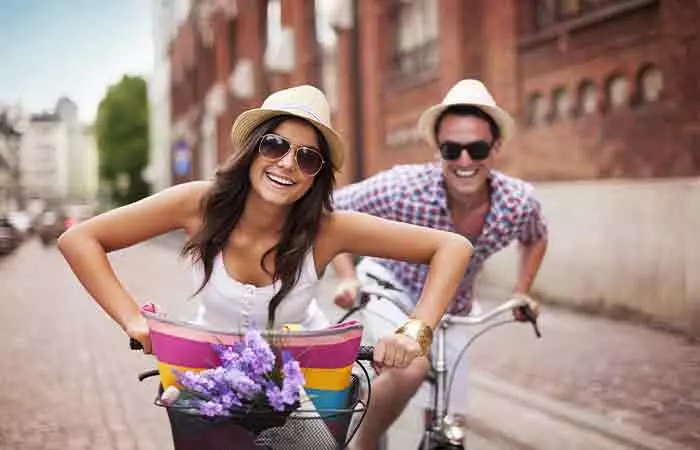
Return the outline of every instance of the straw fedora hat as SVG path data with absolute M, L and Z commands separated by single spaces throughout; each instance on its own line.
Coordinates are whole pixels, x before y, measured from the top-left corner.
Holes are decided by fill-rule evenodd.
M 435 132 L 435 124 L 441 113 L 449 107 L 456 105 L 469 105 L 481 109 L 493 119 L 499 128 L 502 141 L 506 141 L 513 136 L 515 129 L 514 119 L 504 110 L 498 106 L 486 87 L 482 82 L 474 79 L 466 79 L 458 82 L 448 92 L 441 103 L 432 106 L 423 112 L 418 122 L 419 131 L 422 136 L 433 148 L 437 147 Z
M 290 115 L 306 120 L 319 130 L 329 145 L 331 162 L 334 169 L 339 170 L 342 166 L 345 153 L 345 146 L 339 134 L 330 125 L 330 107 L 326 98 L 322 91 L 310 85 L 302 85 L 278 91 L 273 93 L 266 98 L 260 108 L 251 109 L 242 113 L 236 118 L 231 131 L 231 138 L 235 151 L 242 148 L 249 135 L 254 129 L 267 120 L 280 115 Z

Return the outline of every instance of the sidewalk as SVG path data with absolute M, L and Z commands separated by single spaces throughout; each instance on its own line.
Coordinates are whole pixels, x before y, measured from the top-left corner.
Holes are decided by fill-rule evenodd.
M 540 322 L 543 338 L 537 341 L 527 327 L 506 327 L 485 336 L 473 347 L 470 366 L 498 381 L 500 385 L 482 380 L 476 384 L 522 402 L 528 402 L 540 410 L 605 434 L 614 435 L 626 442 L 633 443 L 640 448 L 673 448 L 662 441 L 654 443 L 654 436 L 692 448 L 700 448 L 700 345 L 692 343 L 682 336 L 652 329 L 644 325 L 617 321 L 573 312 L 557 307 L 544 307 Z M 518 392 L 532 393 L 530 398 L 519 396 Z M 508 393 L 507 384 L 520 388 Z M 551 401 L 538 402 L 540 398 Z
M 661 450 L 700 448 L 700 345 L 692 343 L 682 336 L 652 329 L 643 325 L 613 320 L 570 311 L 564 308 L 545 305 L 540 320 L 542 339 L 537 339 L 527 324 L 501 327 L 479 338 L 470 350 L 470 426 L 482 435 L 490 435 L 509 442 L 511 448 L 556 449 L 657 449 Z M 321 296 L 327 296 L 334 279 L 327 277 Z M 481 304 L 487 309 L 497 302 L 487 301 Z

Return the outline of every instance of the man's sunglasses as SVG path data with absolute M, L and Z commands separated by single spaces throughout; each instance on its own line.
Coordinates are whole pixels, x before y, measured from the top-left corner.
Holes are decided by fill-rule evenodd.
M 297 165 L 302 173 L 307 176 L 315 176 L 322 168 L 324 164 L 324 159 L 321 153 L 314 148 L 291 143 L 283 137 L 273 133 L 270 133 L 263 136 L 260 140 L 258 149 L 260 154 L 267 159 L 278 160 L 283 158 L 293 149 L 295 150 L 294 157 Z
M 485 160 L 489 156 L 492 146 L 493 145 L 483 140 L 476 141 L 465 144 L 449 141 L 444 142 L 439 145 L 439 150 L 442 157 L 445 160 L 451 161 L 456 160 L 461 156 L 462 151 L 466 150 L 472 160 L 477 161 Z

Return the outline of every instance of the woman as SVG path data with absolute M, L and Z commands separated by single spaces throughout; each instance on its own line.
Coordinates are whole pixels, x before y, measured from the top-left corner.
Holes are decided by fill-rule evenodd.
M 326 323 L 308 290 L 336 254 L 343 253 L 401 259 L 430 265 L 430 273 L 412 319 L 376 346 L 375 362 L 390 367 L 404 367 L 414 358 L 428 351 L 432 332 L 453 296 L 473 250 L 467 240 L 458 235 L 389 221 L 358 213 L 332 211 L 331 201 L 335 170 L 342 166 L 344 150 L 340 137 L 330 126 L 329 106 L 322 92 L 312 86 L 300 86 L 272 93 L 260 107 L 239 115 L 232 128 L 233 153 L 213 182 L 203 181 L 177 185 L 138 202 L 103 214 L 70 228 L 59 240 L 58 245 L 77 277 L 94 299 L 130 336 L 143 344 L 145 352 L 150 352 L 149 330 L 136 302 L 122 286 L 109 264 L 106 254 L 176 229 L 184 229 L 189 238 L 182 253 L 191 257 L 200 281 L 198 293 L 201 301 L 198 321 L 205 324 L 234 327 L 266 323 L 271 326 L 297 322 L 307 327 L 323 327 Z

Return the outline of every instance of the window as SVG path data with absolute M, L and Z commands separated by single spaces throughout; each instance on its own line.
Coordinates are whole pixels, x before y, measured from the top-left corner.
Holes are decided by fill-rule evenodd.
M 558 7 L 558 16 L 564 18 L 573 17 L 579 15 L 581 12 L 581 7 L 580 0 L 560 0 Z
M 638 89 L 641 101 L 644 103 L 653 103 L 659 100 L 663 86 L 663 77 L 661 71 L 656 67 L 652 65 L 647 65 L 639 71 L 638 82 Z
M 614 75 L 609 80 L 607 84 L 606 95 L 607 104 L 610 109 L 617 109 L 629 103 L 629 84 L 626 78 L 620 75 Z
M 437 0 L 397 0 L 394 18 L 396 22 L 395 44 L 393 62 L 395 72 L 402 77 L 433 70 L 437 65 L 438 59 L 437 39 L 438 35 Z
M 590 81 L 583 81 L 579 87 L 578 100 L 578 107 L 581 115 L 590 115 L 596 113 L 598 102 L 598 94 L 595 85 Z
M 535 0 L 534 10 L 535 25 L 537 29 L 545 28 L 556 23 L 578 17 L 610 5 L 612 3 L 619 2 L 622 0 Z
M 237 52 L 236 49 L 237 42 L 236 35 L 237 29 L 236 25 L 237 23 L 234 17 L 234 19 L 229 20 L 228 27 L 228 48 L 229 54 L 230 70 L 234 69 L 236 65 Z
M 528 102 L 528 123 L 531 125 L 537 125 L 541 124 L 545 122 L 548 114 L 548 110 L 547 105 L 544 98 L 542 94 L 537 92 L 530 95 Z
M 543 28 L 554 23 L 556 20 L 556 0 L 537 0 L 535 7 L 535 16 L 536 24 L 537 28 Z
M 569 95 L 563 87 L 559 87 L 554 91 L 553 96 L 553 117 L 556 119 L 565 119 L 569 117 L 571 109 L 571 100 Z

